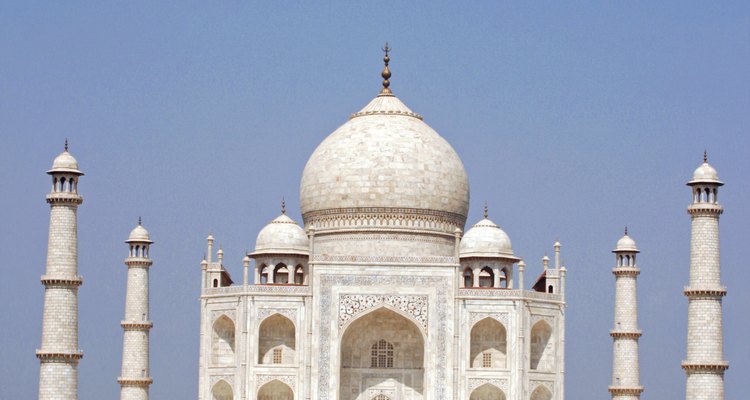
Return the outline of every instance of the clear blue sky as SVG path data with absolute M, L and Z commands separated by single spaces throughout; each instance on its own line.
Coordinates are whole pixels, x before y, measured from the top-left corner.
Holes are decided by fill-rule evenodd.
M 0 3 L 0 136 L 3 142 L 0 247 L 5 260 L 0 291 L 0 399 L 32 399 L 37 392 L 43 287 L 38 282 L 44 271 L 49 211 L 43 197 L 51 186 L 45 172 L 67 138 L 86 175 L 79 182 L 85 200 L 79 212 L 80 272 L 86 280 L 80 291 L 80 345 L 86 354 L 80 365 L 81 399 L 117 398 L 120 363 L 127 235 L 141 215 L 156 242 L 152 250 L 152 395 L 155 400 L 197 397 L 199 263 L 205 251 L 205 236 L 211 231 L 223 247 L 231 272 L 240 277 L 242 252 L 253 247 L 258 230 L 278 214 L 280 197 L 286 196 L 289 214 L 299 221 L 298 184 L 305 161 L 318 143 L 378 93 L 383 41 L 392 43 L 392 90 L 453 145 L 465 163 L 471 183 L 470 225 L 479 220 L 485 199 L 492 218 L 511 235 L 516 253 L 526 259 L 530 276 L 541 270 L 541 258 L 559 238 L 568 270 L 567 355 L 567 398 L 587 400 L 609 397 L 613 284 L 611 250 L 626 224 L 641 249 L 639 286 L 643 399 L 683 399 L 687 301 L 681 293 L 688 280 L 690 192 L 684 184 L 701 161 L 704 148 L 726 184 L 719 197 L 726 210 L 721 223 L 723 281 L 730 291 L 724 303 L 727 400 L 743 398 L 750 364 L 746 246 L 750 209 L 750 3 L 746 2 L 531 2 L 474 2 L 460 5 L 435 2 L 248 3 L 244 2 L 62 2 L 51 4 L 24 1 Z

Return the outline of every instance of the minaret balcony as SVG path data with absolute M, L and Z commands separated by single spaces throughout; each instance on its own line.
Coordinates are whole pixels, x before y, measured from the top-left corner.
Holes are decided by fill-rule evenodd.
M 635 330 L 627 331 L 615 330 L 611 330 L 610 332 L 610 336 L 614 338 L 620 338 L 637 339 L 641 337 L 642 336 L 642 332 L 639 328 Z
M 71 352 L 51 351 L 47 351 L 36 349 L 36 356 L 40 361 L 53 362 L 66 362 L 75 361 L 79 360 L 83 358 L 83 351 L 79 349 L 79 350 Z
M 44 275 L 41 278 L 41 283 L 47 287 L 53 286 L 66 287 L 77 287 L 82 285 L 83 281 L 82 276 L 64 277 Z
M 631 387 L 609 386 L 608 390 L 612 395 L 629 396 L 639 396 L 645 389 L 641 386 Z
M 727 291 L 725 287 L 718 286 L 720 287 L 703 288 L 699 287 L 684 287 L 684 293 L 686 297 L 693 298 L 720 298 L 726 295 Z
M 121 327 L 125 330 L 148 330 L 153 327 L 153 323 L 150 321 L 126 321 L 124 320 L 120 322 Z
M 720 372 L 722 373 L 729 368 L 729 364 L 725 361 L 720 362 L 716 363 L 697 363 L 693 362 L 683 361 L 682 363 L 682 367 L 685 371 L 690 372 L 698 372 L 696 373 L 704 372 L 711 373 Z
M 640 269 L 636 267 L 623 266 L 613 267 L 612 271 L 615 276 L 636 276 L 640 274 Z
M 83 200 L 83 197 L 76 193 L 66 192 L 54 192 L 46 195 L 46 199 L 47 203 L 70 203 L 78 205 L 82 204 Z
M 149 377 L 139 378 L 129 378 L 119 377 L 117 381 L 122 386 L 146 387 L 153 383 L 153 378 Z
M 717 216 L 723 213 L 723 208 L 721 205 L 714 203 L 696 203 L 689 205 L 687 211 L 691 216 L 702 215 L 715 215 Z

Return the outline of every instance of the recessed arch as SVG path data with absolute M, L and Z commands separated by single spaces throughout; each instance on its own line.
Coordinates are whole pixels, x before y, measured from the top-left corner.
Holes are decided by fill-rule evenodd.
M 425 339 L 421 330 L 415 321 L 390 308 L 381 306 L 359 316 L 344 328 L 340 348 L 340 375 L 339 399 L 344 400 L 361 399 L 371 389 L 384 384 L 391 387 L 400 394 L 400 398 L 417 400 L 423 398 L 424 380 Z M 378 353 L 374 357 L 382 356 L 382 360 L 377 358 L 373 368 L 373 345 Z M 387 363 L 392 356 L 392 364 Z
M 491 317 L 487 317 L 479 321 L 472 327 L 470 335 L 470 364 L 472 368 L 506 368 L 507 364 L 507 332 L 503 324 Z
M 258 356 L 258 363 L 263 364 L 292 364 L 295 362 L 296 342 L 296 331 L 294 323 L 288 318 L 280 314 L 273 314 L 262 321 L 259 327 L 258 338 L 259 349 Z
M 261 284 L 265 284 L 269 283 L 268 270 L 267 264 L 263 263 L 265 264 L 261 264 L 258 270 L 259 270 L 259 283 Z
M 219 365 L 230 365 L 234 364 L 235 354 L 235 324 L 228 316 L 224 315 L 216 319 L 212 328 L 212 347 L 211 358 L 212 364 Z
M 531 330 L 530 369 L 548 371 L 553 368 L 553 360 L 552 329 L 550 325 L 545 321 L 541 320 L 534 325 Z
M 273 283 L 278 284 L 289 284 L 289 277 L 290 273 L 289 269 L 286 264 L 282 263 L 278 263 L 274 269 L 273 278 Z
M 471 268 L 470 267 L 466 267 L 463 272 L 463 287 L 465 288 L 469 288 L 473 287 L 473 273 Z
M 489 266 L 484 266 L 479 272 L 479 287 L 488 288 L 494 286 L 494 278 L 495 274 Z
M 472 392 L 470 396 L 470 400 L 506 400 L 506 397 L 503 391 L 499 388 L 489 383 L 487 383 L 478 387 Z
M 231 386 L 224 380 L 219 380 L 213 387 L 211 391 L 212 396 L 212 400 L 234 400 L 233 391 Z
M 544 386 L 540 385 L 536 387 L 536 388 L 532 393 L 530 400 L 550 400 L 552 399 L 552 395 L 551 391 Z
M 294 400 L 294 394 L 290 386 L 278 380 L 273 380 L 260 387 L 258 391 L 257 400 Z

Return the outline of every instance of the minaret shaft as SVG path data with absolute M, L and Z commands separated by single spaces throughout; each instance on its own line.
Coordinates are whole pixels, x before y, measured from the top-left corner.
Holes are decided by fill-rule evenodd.
M 687 356 L 683 366 L 686 372 L 686 400 L 722 400 L 724 396 L 724 371 L 729 367 L 723 356 L 722 313 L 722 298 L 726 292 L 720 281 L 719 225 L 719 217 L 723 209 L 717 204 L 705 204 L 692 205 L 688 210 L 692 217 L 690 275 L 690 285 L 684 290 L 688 300 L 688 323 Z
M 82 282 L 78 272 L 77 209 L 83 199 L 77 192 L 78 179 L 82 174 L 78 169 L 77 161 L 67 151 L 67 149 L 54 160 L 52 169 L 48 173 L 53 179 L 52 191 L 45 198 L 50 207 L 50 218 L 46 269 L 41 281 L 45 288 L 42 328 L 41 347 L 35 354 L 40 361 L 39 400 L 78 400 L 78 364 L 83 355 L 79 349 L 78 336 L 78 289 Z
M 616 265 L 612 271 L 615 277 L 615 290 L 614 325 L 610 334 L 613 338 L 613 352 L 612 383 L 609 389 L 613 400 L 639 400 L 643 389 L 640 383 L 639 352 L 639 340 L 641 332 L 638 326 L 637 285 L 636 281 L 640 271 L 636 263 L 636 256 L 638 252 L 634 241 L 628 236 L 626 231 L 625 236 L 618 241 L 616 249 L 612 252 L 616 253 Z
M 153 380 L 150 376 L 149 363 L 149 335 L 152 324 L 149 318 L 149 271 L 152 261 L 149 257 L 148 253 L 151 242 L 148 237 L 148 232 L 139 224 L 131 233 L 128 241 L 130 248 L 129 256 L 124 263 L 128 267 L 124 318 L 121 323 L 124 330 L 121 374 L 118 380 L 121 386 L 121 400 L 149 400 L 149 387 Z

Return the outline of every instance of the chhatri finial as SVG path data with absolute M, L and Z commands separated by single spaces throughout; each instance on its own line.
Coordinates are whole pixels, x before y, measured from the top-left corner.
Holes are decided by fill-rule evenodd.
M 707 152 L 708 151 L 704 150 L 704 155 L 703 160 L 704 158 L 704 163 L 707 163 Z
M 138 223 L 139 226 L 143 225 L 142 224 L 142 220 L 141 216 L 139 216 Z
M 64 151 L 68 151 L 68 140 L 66 137 L 64 145 Z
M 628 230 L 627 226 L 625 226 L 624 233 L 625 236 L 628 236 Z
M 391 49 L 386 41 L 385 46 L 382 50 L 384 51 L 385 55 L 383 59 L 385 65 L 381 75 L 383 79 L 383 88 L 380 93 L 380 95 L 392 95 L 392 91 L 389 89 L 390 83 L 389 78 L 391 77 L 391 73 L 389 69 L 389 63 L 390 59 L 389 56 L 389 52 L 393 49 Z
M 283 197 L 282 196 L 281 209 L 282 214 L 284 214 L 286 213 L 285 198 Z
M 484 209 L 484 218 L 487 219 L 488 217 L 488 206 L 486 201 L 485 200 Z

